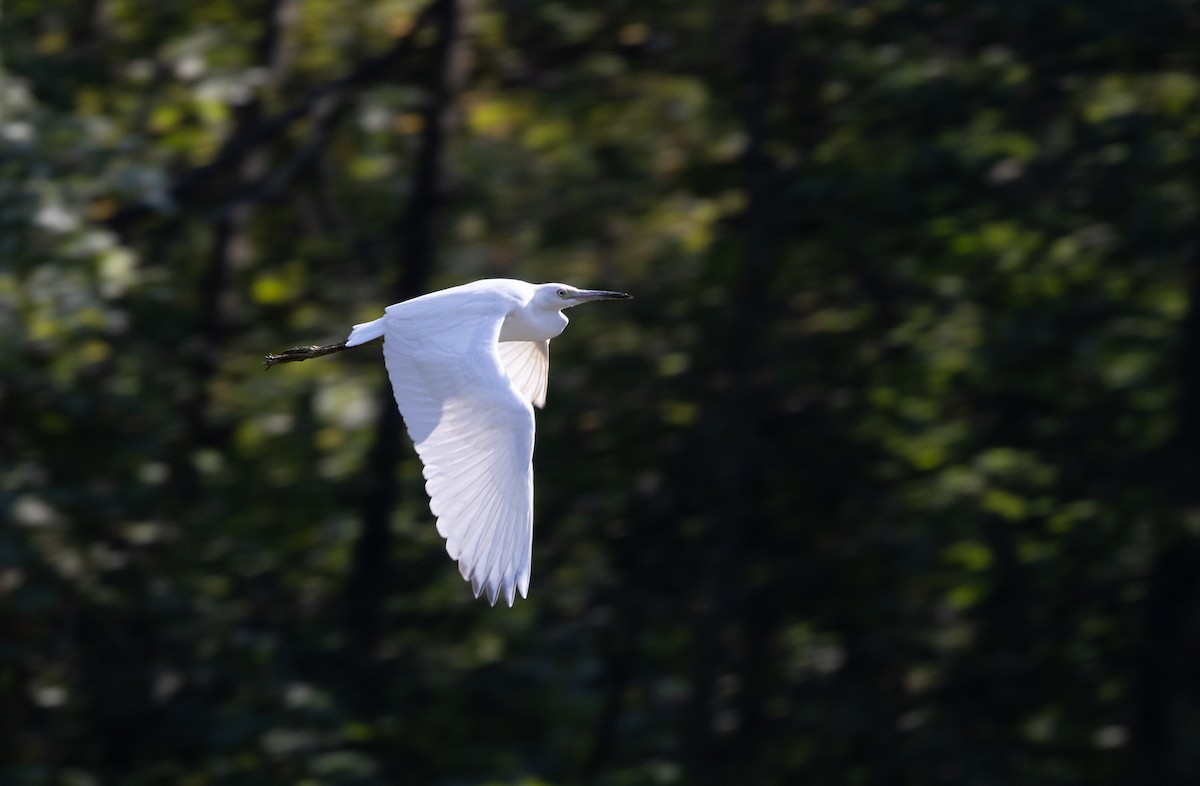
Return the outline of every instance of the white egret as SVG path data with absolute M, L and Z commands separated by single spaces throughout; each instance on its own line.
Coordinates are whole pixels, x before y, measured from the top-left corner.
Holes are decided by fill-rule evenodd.
M 534 407 L 545 406 L 550 340 L 560 334 L 569 322 L 563 310 L 586 302 L 630 298 L 626 293 L 598 290 L 583 290 L 560 283 L 534 284 L 509 279 L 488 279 L 442 290 L 389 306 L 380 319 L 354 326 L 344 346 L 348 348 L 382 337 L 385 363 L 398 407 L 422 462 L 431 509 L 450 556 L 458 562 L 461 575 L 470 582 L 476 597 L 485 591 L 492 605 L 501 594 L 511 607 L 517 591 L 527 598 L 532 554 Z

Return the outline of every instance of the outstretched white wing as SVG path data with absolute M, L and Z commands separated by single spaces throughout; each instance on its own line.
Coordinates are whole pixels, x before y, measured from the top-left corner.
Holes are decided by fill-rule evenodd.
M 498 344 L 499 355 L 503 367 L 514 384 L 535 407 L 544 408 L 546 400 L 549 360 L 549 340 L 543 341 L 505 341 Z
M 517 591 L 527 597 L 531 569 L 534 419 L 527 395 L 509 380 L 497 349 L 499 332 L 504 316 L 502 309 L 447 310 L 444 301 L 425 303 L 420 299 L 391 306 L 386 317 L 384 355 L 395 398 L 423 465 L 430 505 L 449 555 L 458 561 L 462 576 L 470 581 L 477 597 L 484 590 L 492 604 L 501 593 L 511 607 Z

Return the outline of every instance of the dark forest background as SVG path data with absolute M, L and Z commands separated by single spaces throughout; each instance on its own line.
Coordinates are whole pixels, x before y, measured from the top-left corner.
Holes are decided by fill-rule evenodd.
M 592 2 L 588 0 L 6 0 L 0 10 L 0 783 L 10 786 L 733 784 L 1179 784 L 1200 782 L 1200 7 L 1190 0 L 800 0 Z M 413 452 L 392 404 L 377 346 L 264 371 L 264 353 L 333 340 L 403 297 L 492 275 L 629 291 L 636 301 L 578 309 L 554 349 L 548 408 L 538 418 L 534 570 L 530 598 L 511 609 L 474 601 L 434 530 Z

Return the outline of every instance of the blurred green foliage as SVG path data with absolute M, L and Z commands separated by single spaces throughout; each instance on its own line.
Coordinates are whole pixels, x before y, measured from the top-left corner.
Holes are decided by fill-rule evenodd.
M 0 35 L 0 779 L 15 786 L 497 784 L 1014 784 L 1194 783 L 1200 768 L 1197 701 L 1200 439 L 1194 280 L 1200 270 L 1200 7 L 1188 0 L 959 2 L 799 0 L 736 3 L 436 0 L 181 2 L 6 0 Z M 492 275 L 632 291 L 633 303 L 578 313 L 555 347 L 549 406 L 539 416 L 535 558 L 530 598 L 507 610 L 472 600 L 431 523 L 415 457 L 404 441 L 399 468 L 373 461 L 377 434 L 390 435 L 377 348 L 261 371 L 265 352 L 341 339 L 353 323 L 376 317 L 407 279 L 432 289 Z M 361 574 L 365 501 L 380 482 L 399 482 L 380 576 Z M 426 276 L 404 254 L 418 222 L 436 238 L 436 263 Z M 435 201 L 421 184 L 421 166 L 437 159 Z M 379 602 L 364 612 L 356 585 Z

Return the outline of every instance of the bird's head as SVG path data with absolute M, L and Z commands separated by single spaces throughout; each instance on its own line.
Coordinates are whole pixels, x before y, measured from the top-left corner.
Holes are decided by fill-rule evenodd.
M 632 296 L 626 293 L 604 290 L 587 290 L 560 283 L 546 283 L 538 286 L 534 300 L 538 305 L 560 310 L 588 302 L 600 300 L 623 300 L 632 299 Z

